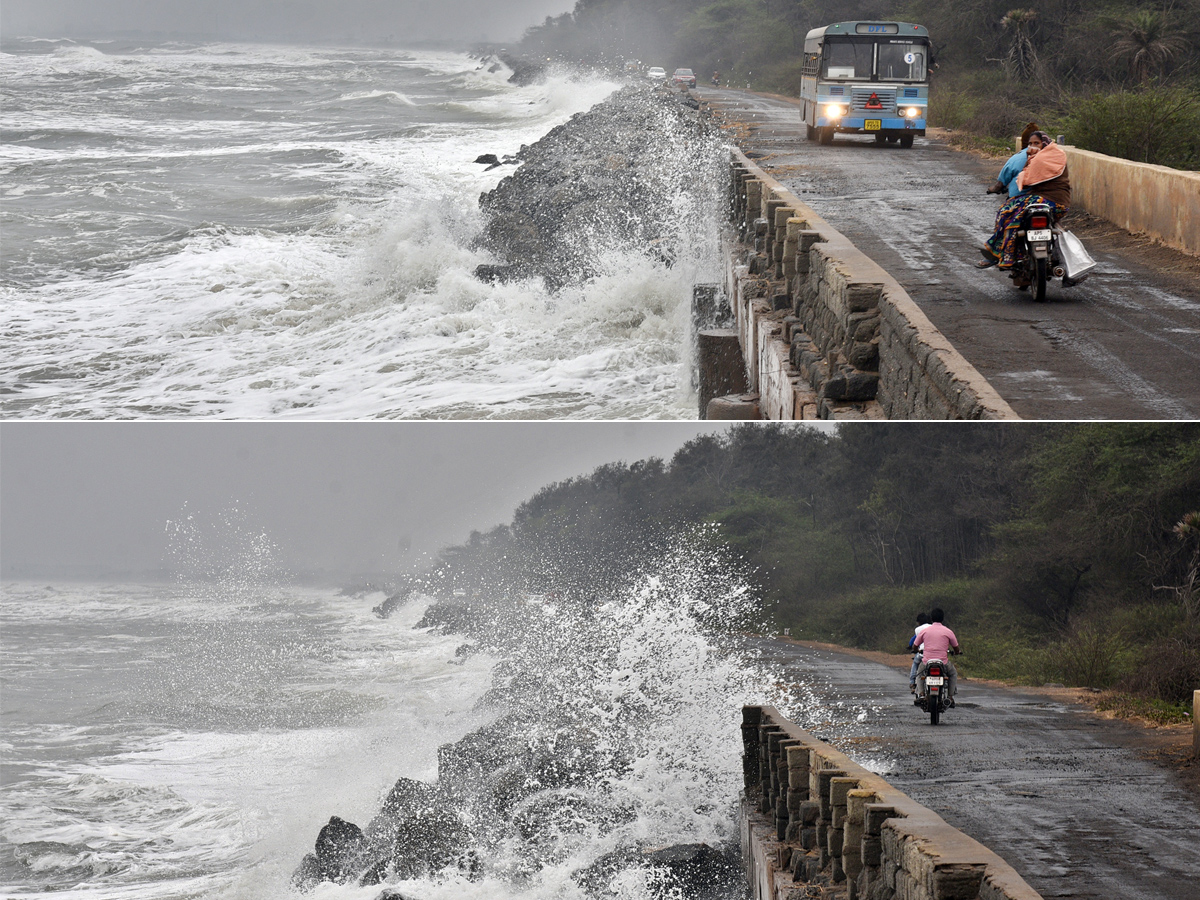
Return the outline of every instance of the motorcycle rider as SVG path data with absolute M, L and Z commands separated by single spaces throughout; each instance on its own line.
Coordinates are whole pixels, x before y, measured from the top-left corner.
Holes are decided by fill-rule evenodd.
M 1070 183 L 1065 152 L 1044 131 L 1035 131 L 1030 136 L 1026 151 L 1027 163 L 1015 181 L 1020 193 L 1007 201 L 998 211 L 993 234 L 981 249 L 983 259 L 975 265 L 982 269 L 997 266 L 1002 270 L 1009 271 L 1016 287 L 1029 287 L 1029 281 L 1021 267 L 1024 257 L 1024 249 L 1017 236 L 1025 210 L 1034 203 L 1047 203 L 1053 208 L 1055 222 L 1066 213 L 1071 201 Z
M 923 659 L 922 652 L 923 648 L 921 636 L 925 630 L 929 627 L 930 619 L 926 613 L 920 612 L 917 616 L 917 625 L 914 630 L 914 634 L 908 645 L 909 650 L 913 652 L 913 658 L 909 676 L 910 688 L 910 693 L 916 694 L 916 675 Z
M 954 698 L 957 692 L 957 671 L 948 658 L 951 653 L 961 653 L 961 649 L 954 632 L 944 625 L 944 611 L 940 608 L 934 608 L 930 614 L 931 623 L 921 636 L 924 645 L 923 660 L 917 672 L 918 690 L 918 697 L 924 696 L 926 691 L 925 678 L 930 663 L 935 660 L 941 662 L 949 681 L 950 708 L 955 706 Z
M 1035 122 L 1030 122 L 1020 134 L 1021 150 L 1011 156 L 1002 168 L 995 183 L 986 190 L 988 194 L 999 194 L 1006 193 L 1010 199 L 1026 192 L 1017 185 L 1017 177 L 1025 167 L 1028 157 L 1028 147 L 1030 137 L 1039 130 Z

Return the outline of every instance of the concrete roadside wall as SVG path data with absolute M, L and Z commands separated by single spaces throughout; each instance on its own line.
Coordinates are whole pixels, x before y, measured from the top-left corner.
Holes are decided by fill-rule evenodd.
M 742 244 L 731 260 L 724 285 L 732 307 L 752 392 L 759 394 L 761 414 L 768 419 L 1016 419 L 1016 414 L 974 367 L 953 348 L 895 280 L 805 204 L 736 149 L 732 153 L 730 211 Z
M 1200 173 L 1141 163 L 1065 146 L 1072 189 L 1072 203 L 1129 231 L 1146 234 L 1172 247 L 1200 256 Z
M 1042 900 L 1004 860 L 883 780 L 781 716 L 773 707 L 744 707 L 742 728 L 745 786 L 741 823 L 742 850 L 753 900 L 799 900 L 816 896 L 874 900 Z

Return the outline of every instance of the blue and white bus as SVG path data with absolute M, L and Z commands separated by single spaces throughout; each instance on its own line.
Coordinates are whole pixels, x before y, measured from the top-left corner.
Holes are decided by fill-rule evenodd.
M 877 143 L 898 142 L 905 148 L 912 147 L 914 136 L 925 134 L 929 94 L 930 42 L 926 27 L 903 22 L 853 21 L 833 24 L 810 31 L 805 40 L 801 101 L 808 139 L 831 144 L 835 133 L 872 133 Z

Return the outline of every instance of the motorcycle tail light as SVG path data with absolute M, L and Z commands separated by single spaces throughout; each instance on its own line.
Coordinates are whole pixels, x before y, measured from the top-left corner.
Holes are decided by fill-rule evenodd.
M 1033 229 L 1044 229 L 1050 227 L 1048 217 L 1044 215 L 1035 215 L 1030 217 L 1029 223 L 1029 227 Z

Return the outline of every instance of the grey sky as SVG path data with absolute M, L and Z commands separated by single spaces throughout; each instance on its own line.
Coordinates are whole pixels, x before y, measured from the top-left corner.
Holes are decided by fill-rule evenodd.
M 192 35 L 242 39 L 313 39 L 409 42 L 433 40 L 475 41 L 480 40 L 511 41 L 548 16 L 572 10 L 575 0 L 353 0 L 132 0 L 4 0 L 0 17 L 0 33 L 5 37 L 31 36 L 88 38 L 125 33 Z
M 546 484 L 587 473 L 602 463 L 658 456 L 666 459 L 695 434 L 723 430 L 729 423 L 363 423 L 359 424 L 147 423 L 6 423 L 0 426 L 0 566 L 5 577 L 46 576 L 53 571 L 89 577 L 99 574 L 149 573 L 161 569 L 169 558 L 165 526 L 185 509 L 200 519 L 217 517 L 237 504 L 249 526 L 263 530 L 282 551 L 282 563 L 293 572 L 396 572 L 447 545 L 510 520 L 516 506 Z

